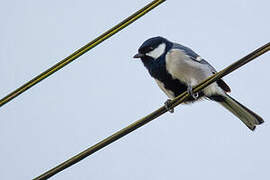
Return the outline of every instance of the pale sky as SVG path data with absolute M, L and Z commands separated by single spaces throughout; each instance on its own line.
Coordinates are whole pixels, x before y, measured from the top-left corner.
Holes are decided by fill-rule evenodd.
M 175 1 L 164 3 L 128 27 L 50 77 L 0 108 L 0 179 L 12 180 L 33 178 L 41 174 L 160 107 L 167 98 L 148 74 L 141 62 L 132 58 L 143 41 L 151 37 L 160 35 L 172 41 L 188 46 L 208 61 L 218 70 L 222 69 L 268 42 L 270 29 L 269 18 L 270 1 L 240 0 L 216 1 L 212 0 L 198 1 Z M 265 123 L 252 132 L 238 119 L 218 104 L 210 101 L 204 101 L 188 105 L 181 105 L 176 108 L 174 114 L 167 113 L 150 123 L 51 178 L 56 180 L 89 179 L 104 180 L 108 179 L 127 180 L 149 179 L 162 180 L 166 179 L 207 180 L 252 180 L 256 179 L 269 180 L 270 148 L 269 142 L 270 132 L 270 104 L 268 95 L 269 81 L 270 52 L 223 78 L 232 88 L 232 96 L 264 118 Z M 151 1 L 123 1 L 49 0 L 45 1 L 27 0 L 10 0 L 1 2 L 0 11 L 0 94 L 1 98 L 45 70 L 61 60 Z

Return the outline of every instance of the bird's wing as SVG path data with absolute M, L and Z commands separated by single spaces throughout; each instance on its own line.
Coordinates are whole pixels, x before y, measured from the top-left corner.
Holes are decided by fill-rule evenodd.
M 223 79 L 220 79 L 216 81 L 219 86 L 220 87 L 226 92 L 231 92 L 231 89 L 230 88 Z M 212 65 L 205 60 L 203 58 L 200 62 L 200 63 L 205 64 L 206 64 L 210 67 L 208 68 L 211 68 L 212 73 L 215 74 L 217 72 L 215 68 L 212 66 L 210 66 Z
M 217 72 L 215 68 L 212 65 L 202 58 L 196 53 L 191 49 L 182 45 L 175 43 L 174 44 L 172 48 L 173 49 L 179 49 L 185 52 L 186 55 L 190 57 L 190 59 L 198 63 L 207 65 L 213 74 L 215 74 Z M 219 79 L 218 81 L 217 79 L 217 84 L 226 92 L 230 92 L 231 90 L 229 86 L 221 79 Z
M 201 57 L 192 50 L 189 48 L 179 44 L 175 43 L 174 44 L 172 48 L 173 49 L 179 49 L 185 52 L 186 56 L 187 55 L 193 60 L 199 63 L 201 63 L 199 62 L 203 59 Z

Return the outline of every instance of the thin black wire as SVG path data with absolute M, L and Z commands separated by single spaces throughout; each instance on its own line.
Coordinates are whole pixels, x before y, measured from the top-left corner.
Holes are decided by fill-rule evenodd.
M 126 135 L 158 117 L 167 112 L 167 110 L 163 105 L 162 107 L 141 119 L 124 128 L 103 140 L 73 157 L 64 162 L 60 164 L 54 168 L 33 179 L 37 180 L 46 179 L 71 166 L 108 145 Z M 265 53 L 270 50 L 270 43 L 267 44 L 259 48 L 248 55 L 242 58 L 236 62 L 219 72 L 208 78 L 204 81 L 198 85 L 193 88 L 195 93 L 201 90 L 217 80 L 232 72 L 237 69 L 261 55 Z M 186 91 L 170 102 L 169 106 L 174 107 L 180 104 L 187 98 L 190 96 Z
M 65 66 L 70 63 L 96 46 L 113 35 L 132 23 L 145 14 L 162 3 L 166 1 L 164 0 L 154 0 L 143 8 L 133 14 L 124 20 L 95 39 L 84 46 L 53 66 L 26 83 L 1 99 L 0 100 L 0 107 L 7 103 L 27 90 L 44 79 L 48 77 Z

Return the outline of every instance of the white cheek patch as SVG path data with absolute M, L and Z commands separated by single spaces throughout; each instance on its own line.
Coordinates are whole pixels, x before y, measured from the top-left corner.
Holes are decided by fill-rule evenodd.
M 151 57 L 155 59 L 159 58 L 165 51 L 166 47 L 166 45 L 167 44 L 163 43 L 158 46 L 158 47 L 151 51 L 147 53 L 146 54 L 146 55 Z

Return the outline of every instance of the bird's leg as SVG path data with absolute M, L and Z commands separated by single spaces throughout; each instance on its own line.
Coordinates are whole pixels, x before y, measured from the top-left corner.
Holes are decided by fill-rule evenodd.
M 169 100 L 165 101 L 164 106 L 165 104 L 165 108 L 171 113 L 174 113 L 174 108 L 169 106 L 171 105 L 170 104 L 172 100 L 171 99 L 167 99 Z
M 198 92 L 194 93 L 193 92 L 192 86 L 190 85 L 188 85 L 187 91 L 195 100 L 199 97 L 199 93 Z

